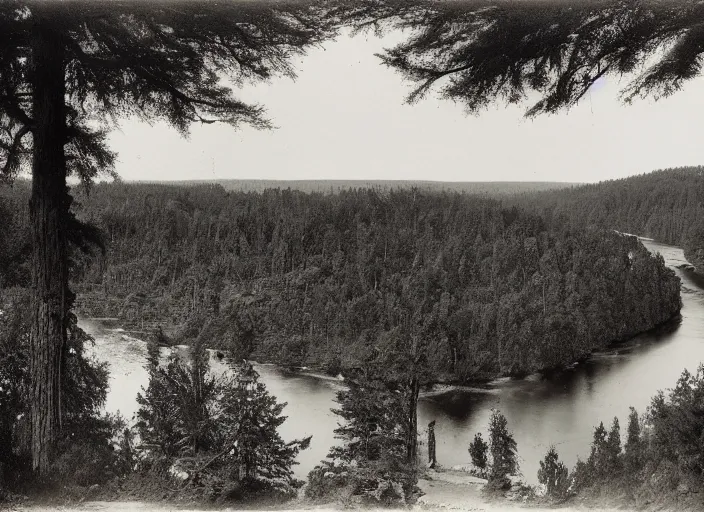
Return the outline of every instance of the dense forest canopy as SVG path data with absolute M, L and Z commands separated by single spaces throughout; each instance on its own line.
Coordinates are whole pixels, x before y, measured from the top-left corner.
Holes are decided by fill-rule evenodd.
M 568 363 L 611 341 L 620 340 L 665 321 L 679 310 L 679 281 L 659 257 L 652 256 L 637 240 L 600 229 L 565 224 L 549 228 L 542 216 L 503 206 L 498 200 L 455 193 L 431 193 L 414 189 L 385 192 L 363 189 L 325 195 L 272 189 L 261 193 L 228 192 L 218 185 L 100 184 L 76 202 L 80 218 L 101 228 L 106 240 L 107 254 L 77 259 L 71 274 L 79 296 L 79 313 L 108 317 L 118 316 L 136 326 L 163 327 L 184 343 L 197 338 L 212 346 L 227 346 L 246 356 L 288 364 L 315 365 L 337 371 L 372 356 L 378 344 L 397 335 L 409 317 L 430 344 L 430 365 L 436 378 L 468 379 L 503 374 L 519 374 Z
M 557 229 L 566 226 L 577 228 L 592 227 L 617 230 L 655 239 L 664 243 L 682 246 L 689 261 L 698 268 L 704 269 L 704 167 L 684 167 L 658 171 L 637 176 L 576 187 L 555 192 L 541 192 L 512 197 L 504 202 L 508 205 L 522 207 L 542 216 L 549 225 Z

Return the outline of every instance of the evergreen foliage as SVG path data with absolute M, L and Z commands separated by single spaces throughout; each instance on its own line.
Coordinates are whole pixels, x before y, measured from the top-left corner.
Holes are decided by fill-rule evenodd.
M 587 465 L 593 478 L 602 479 L 605 477 L 608 466 L 607 462 L 609 455 L 607 445 L 607 432 L 602 422 L 600 422 L 599 426 L 595 428 L 590 456 L 587 460 Z
M 416 467 L 408 463 L 406 447 L 408 423 L 406 415 L 408 398 L 403 390 L 392 390 L 382 381 L 368 378 L 363 374 L 348 380 L 349 388 L 338 392 L 337 399 L 340 407 L 332 411 L 342 419 L 334 433 L 340 444 L 331 448 L 327 459 L 313 469 L 309 475 L 309 484 L 306 495 L 314 499 L 331 498 L 350 498 L 356 495 L 360 500 L 376 503 L 404 502 L 415 493 Z
M 481 433 L 476 433 L 474 438 L 469 447 L 469 452 L 473 466 L 475 467 L 480 477 L 487 477 L 488 461 L 488 454 L 489 446 L 483 439 Z
M 537 475 L 539 483 L 545 486 L 547 495 L 554 498 L 561 499 L 566 497 L 569 489 L 569 473 L 567 468 L 563 462 L 559 461 L 559 457 L 554 446 L 551 446 L 546 455 L 543 461 L 540 461 L 540 468 Z
M 642 470 L 644 459 L 644 452 L 645 444 L 642 435 L 640 420 L 638 413 L 632 406 L 630 409 L 627 431 L 627 438 L 624 446 L 625 466 L 627 473 L 635 476 Z
M 582 496 L 603 495 L 625 495 L 627 499 L 639 502 L 658 500 L 662 503 L 678 502 L 678 506 L 689 506 L 699 502 L 697 497 L 690 494 L 701 482 L 704 471 L 701 443 L 704 427 L 702 419 L 702 398 L 704 394 L 704 366 L 700 366 L 694 375 L 685 369 L 674 388 L 665 392 L 661 391 L 653 397 L 646 414 L 640 417 L 635 409 L 630 409 L 625 449 L 621 451 L 619 426 L 616 418 L 608 434 L 602 423 L 596 428 L 589 458 L 586 462 L 578 461 L 572 474 L 572 489 Z
M 259 381 L 259 376 L 250 364 L 246 362 L 235 367 L 234 375 L 225 386 L 220 402 L 220 415 L 218 421 L 218 426 L 225 440 L 222 446 L 228 451 L 223 455 L 222 463 L 249 487 L 256 485 L 269 491 L 274 491 L 288 497 L 294 495 L 296 488 L 303 484 L 294 478 L 292 468 L 297 463 L 295 459 L 298 453 L 309 446 L 311 437 L 286 443 L 277 430 L 286 419 L 282 413 L 287 404 L 278 402 L 266 389 L 265 385 Z
M 620 434 L 620 426 L 617 416 L 614 419 L 606 441 L 606 458 L 607 472 L 612 475 L 621 473 L 622 468 L 622 452 Z
M 442 2 L 383 0 L 365 0 L 363 9 L 355 4 L 342 12 L 358 29 L 404 28 L 408 36 L 381 56 L 385 64 L 400 72 L 415 85 L 407 101 L 414 102 L 424 97 L 439 83 L 440 96 L 464 105 L 469 112 L 477 112 L 501 100 L 511 104 L 538 97 L 526 114 L 554 113 L 577 104 L 595 84 L 605 77 L 628 78 L 622 94 L 627 102 L 639 97 L 666 97 L 680 90 L 686 82 L 700 75 L 702 67 L 702 35 L 699 30 L 704 14 L 701 4 L 695 0 L 684 0 L 680 2 L 603 0 L 572 2 L 567 10 L 559 0 L 546 0 L 538 2 L 489 2 L 482 0 L 469 0 L 461 2 Z
M 212 499 L 235 499 L 266 492 L 271 497 L 291 497 L 302 483 L 294 478 L 292 469 L 297 454 L 308 447 L 310 438 L 285 443 L 277 430 L 287 417 L 281 415 L 286 403 L 278 403 L 268 392 L 251 365 L 232 365 L 232 371 L 217 378 L 209 369 L 207 352 L 199 343 L 192 347 L 186 361 L 176 354 L 171 354 L 165 362 L 161 362 L 157 345 L 152 341 L 148 353 L 149 385 L 138 397 L 137 430 L 142 446 L 147 452 L 141 463 L 141 469 L 166 478 L 180 472 L 185 473 L 183 488 L 189 485 L 188 492 Z
M 221 122 L 235 126 L 245 123 L 261 129 L 270 126 L 260 106 L 247 104 L 235 97 L 232 87 L 221 83 L 224 76 L 237 86 L 278 75 L 295 76 L 290 58 L 332 34 L 332 27 L 319 17 L 321 12 L 306 2 L 180 2 L 178 9 L 161 2 L 41 2 L 17 0 L 0 4 L 0 26 L 3 48 L 0 71 L 0 181 L 13 181 L 25 165 L 31 167 L 32 180 L 30 208 L 33 308 L 30 336 L 30 400 L 32 468 L 38 477 L 47 473 L 62 426 L 62 360 L 66 349 L 73 294 L 68 290 L 70 246 L 86 250 L 99 241 L 96 230 L 75 218 L 68 177 L 75 177 L 86 187 L 100 174 L 114 176 L 114 154 L 107 147 L 107 133 L 121 116 L 136 116 L 146 120 L 163 120 L 185 135 L 192 122 L 210 123 Z
M 86 355 L 85 348 L 94 340 L 76 325 L 75 318 L 71 318 L 64 370 L 62 413 L 63 421 L 61 435 L 57 442 L 52 470 L 45 478 L 46 483 L 63 487 L 84 486 L 105 482 L 128 471 L 127 455 L 120 447 L 124 439 L 124 422 L 120 417 L 103 414 L 102 409 L 108 390 L 107 363 L 99 363 Z M 14 287 L 0 290 L 0 488 L 23 492 L 31 482 L 31 458 L 28 409 L 29 355 L 30 294 L 26 289 Z
M 489 428 L 489 443 L 491 458 L 491 465 L 489 475 L 489 481 L 491 486 L 498 488 L 502 488 L 509 485 L 508 477 L 518 474 L 519 465 L 517 458 L 517 445 L 512 433 L 508 430 L 506 417 L 500 411 L 493 409 L 490 417 Z
M 176 342 L 189 343 L 199 337 L 204 344 L 230 349 L 238 357 L 295 366 L 321 367 L 336 373 L 377 357 L 377 346 L 388 346 L 396 355 L 420 360 L 408 366 L 419 380 L 469 380 L 523 374 L 571 362 L 610 342 L 621 340 L 668 320 L 679 310 L 679 283 L 671 271 L 634 239 L 587 228 L 547 228 L 541 218 L 481 197 L 403 190 L 381 193 L 365 189 L 328 195 L 272 190 L 259 194 L 229 193 L 217 186 L 105 185 L 96 186 L 89 197 L 82 199 L 81 218 L 101 227 L 109 241 L 107 255 L 76 264 L 75 287 L 80 291 L 79 312 L 93 316 L 117 313 L 127 323 L 170 326 Z M 420 340 L 412 357 L 414 339 Z
M 651 447 L 656 459 L 666 459 L 670 461 L 685 474 L 690 474 L 699 477 L 704 476 L 704 453 L 701 448 L 701 441 L 704 437 L 704 380 L 704 366 L 700 365 L 695 374 L 685 370 L 672 390 L 666 395 L 662 392 L 657 394 L 652 400 L 648 411 L 647 422 Z
M 207 354 L 201 345 L 190 348 L 190 361 L 184 361 L 177 355 L 171 353 L 165 366 L 159 360 L 159 351 L 155 343 L 149 343 L 147 367 L 149 378 L 148 387 L 137 395 L 138 410 L 136 427 L 140 438 L 146 445 L 158 447 L 159 454 L 166 457 L 191 456 L 211 450 L 216 441 L 215 408 L 221 385 L 217 379 L 208 373 Z
M 504 204 L 517 206 L 540 215 L 552 229 L 577 229 L 590 228 L 612 229 L 654 239 L 662 243 L 678 245 L 684 248 L 686 258 L 696 267 L 704 268 L 704 235 L 703 227 L 704 209 L 699 198 L 704 195 L 704 170 L 700 167 L 685 167 L 661 170 L 617 180 L 610 180 L 595 184 L 581 185 L 554 192 L 541 192 L 525 194 L 506 199 Z

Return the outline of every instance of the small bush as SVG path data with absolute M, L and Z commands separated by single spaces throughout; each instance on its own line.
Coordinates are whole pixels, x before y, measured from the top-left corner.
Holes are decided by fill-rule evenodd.
M 306 497 L 319 501 L 332 501 L 347 503 L 355 501 L 368 504 L 389 506 L 408 502 L 415 493 L 416 474 L 408 470 L 407 466 L 386 460 L 364 461 L 358 465 L 356 461 L 344 462 L 338 459 L 333 461 L 324 461 L 310 472 L 306 489 Z
M 358 485 L 354 478 L 350 477 L 350 473 L 354 473 L 354 468 L 348 467 L 338 467 L 328 461 L 324 461 L 309 472 L 305 493 L 306 497 L 315 501 L 325 501 L 346 502 L 354 495 Z

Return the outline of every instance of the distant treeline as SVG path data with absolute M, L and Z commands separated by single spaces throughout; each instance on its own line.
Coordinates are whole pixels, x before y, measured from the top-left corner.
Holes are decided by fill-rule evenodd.
M 227 191 L 260 192 L 269 189 L 289 189 L 304 192 L 317 192 L 326 194 L 358 189 L 372 189 L 378 191 L 385 191 L 415 188 L 422 191 L 449 192 L 460 192 L 498 196 L 567 188 L 577 184 L 572 183 L 554 182 L 447 182 L 425 181 L 389 180 L 269 180 L 241 179 L 233 180 L 223 179 L 221 180 L 200 180 L 169 182 L 161 182 L 161 184 L 174 184 L 182 186 L 210 184 L 219 184 Z
M 655 239 L 660 242 L 682 246 L 688 260 L 699 269 L 704 269 L 704 167 L 685 167 L 658 171 L 638 176 L 569 188 L 557 191 L 544 191 L 508 198 L 505 204 L 519 206 L 542 216 L 550 227 L 561 229 L 566 226 L 573 228 L 592 227 L 617 230 Z

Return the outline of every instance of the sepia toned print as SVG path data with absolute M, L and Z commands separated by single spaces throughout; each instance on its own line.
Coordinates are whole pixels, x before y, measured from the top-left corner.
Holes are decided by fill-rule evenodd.
M 701 510 L 704 472 L 704 276 L 704 153 L 699 138 L 703 3 L 686 0 L 215 0 L 8 0 L 0 7 L 0 504 L 12 510 L 412 509 L 499 510 Z

